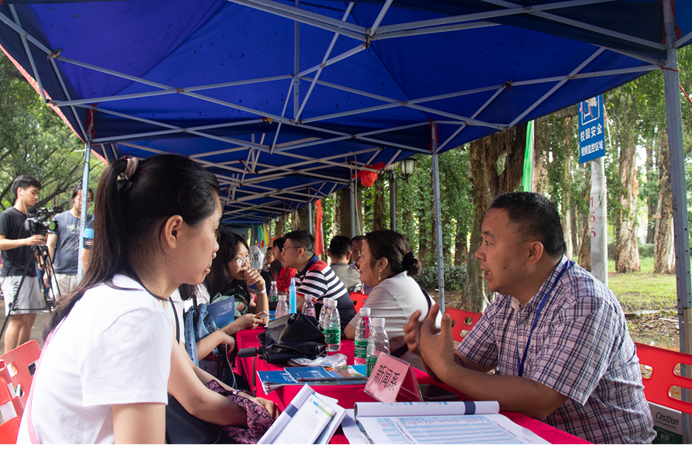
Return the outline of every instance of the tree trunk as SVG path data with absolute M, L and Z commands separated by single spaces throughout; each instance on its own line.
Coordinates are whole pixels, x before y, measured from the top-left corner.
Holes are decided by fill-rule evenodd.
M 579 265 L 588 271 L 591 271 L 591 236 L 590 213 L 586 213 L 581 219 L 581 234 L 582 236 L 578 259 Z M 584 172 L 586 180 L 585 194 L 584 199 L 587 204 L 589 202 L 591 193 L 591 173 L 590 168 L 584 168 Z
M 663 135 L 661 142 L 660 151 L 661 152 L 659 165 L 660 171 L 659 194 L 659 215 L 661 216 L 654 241 L 655 245 L 654 268 L 654 273 L 667 274 L 675 273 L 675 253 L 674 248 L 672 190 L 670 179 L 670 168 L 668 142 L 667 135 Z
M 492 198 L 500 193 L 515 191 L 520 184 L 522 179 L 526 137 L 526 123 L 500 133 L 470 143 L 470 160 L 473 183 L 472 193 L 474 200 L 475 213 L 470 246 L 470 252 L 475 252 L 482 240 L 481 229 L 483 218 Z M 480 264 L 475 258 L 469 257 L 467 261 L 467 279 L 460 303 L 463 309 L 475 312 L 481 312 L 488 304 L 487 288 L 480 269 Z M 504 159 L 505 169 L 498 175 L 498 159 Z
M 386 174 L 380 174 L 373 185 L 375 194 L 373 209 L 373 219 L 372 230 L 378 230 L 385 229 L 386 218 L 386 214 L 388 211 L 388 206 L 385 202 L 385 188 L 384 184 L 386 180 Z
M 335 219 L 337 226 L 337 235 L 347 236 L 351 238 L 354 237 L 351 233 L 351 222 L 350 199 L 350 191 L 349 187 L 344 187 L 337 192 L 337 206 Z
M 640 264 L 638 248 L 637 225 L 637 209 L 638 187 L 636 160 L 636 137 L 628 137 L 628 142 L 621 146 L 619 164 L 619 177 L 623 187 L 619 198 L 620 208 L 620 217 L 616 233 L 615 268 L 618 273 L 636 272 L 640 271 Z
M 468 256 L 468 235 L 466 229 L 464 228 L 457 221 L 457 232 L 455 238 L 455 249 L 454 266 L 460 266 L 466 263 Z
M 654 243 L 654 241 L 656 226 L 655 216 L 658 203 L 657 197 L 652 194 L 648 197 L 647 204 L 648 209 L 647 218 L 647 230 L 646 243 L 649 244 Z M 653 171 L 654 167 L 654 149 L 650 142 L 646 145 L 646 167 L 647 177 L 650 181 L 659 176 L 657 173 L 654 177 Z

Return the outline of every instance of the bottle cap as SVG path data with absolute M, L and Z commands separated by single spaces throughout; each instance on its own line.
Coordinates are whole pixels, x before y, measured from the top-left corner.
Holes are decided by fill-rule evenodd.
M 286 301 L 286 295 L 279 295 L 278 297 L 279 301 Z
M 311 302 L 313 300 L 313 296 L 309 295 L 305 295 L 305 302 Z
M 291 278 L 290 285 L 292 287 L 296 286 L 295 285 L 295 278 Z
M 385 323 L 385 319 L 384 318 L 380 318 L 374 317 L 375 318 L 371 318 L 371 320 L 373 327 L 384 327 Z
M 364 307 L 359 310 L 360 317 L 369 317 L 370 315 L 370 308 Z

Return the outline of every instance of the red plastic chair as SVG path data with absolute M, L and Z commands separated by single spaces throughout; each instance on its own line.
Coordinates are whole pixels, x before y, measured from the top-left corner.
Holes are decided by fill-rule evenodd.
M 6 368 L 9 373 L 12 385 L 14 386 L 15 393 L 20 399 L 22 406 L 26 407 L 29 392 L 33 380 L 33 376 L 36 367 L 35 362 L 39 359 L 41 352 L 38 342 L 33 340 L 20 346 L 0 357 L 0 360 L 4 361 Z
M 358 313 L 360 309 L 361 308 L 362 308 L 368 296 L 362 293 L 356 292 L 352 292 L 348 294 L 350 295 L 350 297 L 354 303 L 354 305 L 356 313 Z
M 645 388 L 645 394 L 647 401 L 680 411 L 692 415 L 692 402 L 686 402 L 674 398 L 670 396 L 671 387 L 675 386 L 692 390 L 692 378 L 685 377 L 675 374 L 675 369 L 678 364 L 682 364 L 692 367 L 692 355 L 659 348 L 635 342 L 640 363 L 652 369 L 650 378 L 643 377 L 642 381 Z
M 481 317 L 483 313 L 471 312 L 450 307 L 446 307 L 445 313 L 449 314 L 453 322 L 452 330 L 451 331 L 453 340 L 456 341 L 461 342 Z
M 0 376 L 0 421 L 4 421 L 0 425 L 0 444 L 15 444 L 17 439 L 21 418 L 21 411 L 22 407 L 19 399 L 11 395 L 8 383 L 3 376 Z

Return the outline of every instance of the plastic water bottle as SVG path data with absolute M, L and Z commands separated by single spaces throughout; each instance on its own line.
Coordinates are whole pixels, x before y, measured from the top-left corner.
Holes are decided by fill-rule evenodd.
M 326 298 L 328 299 L 323 299 L 323 303 L 320 312 L 318 321 L 320 328 L 323 332 L 326 330 L 327 323 L 326 321 L 329 308 L 329 303 L 330 299 Z
M 275 319 L 276 319 L 280 318 L 289 314 L 289 309 L 286 300 L 286 295 L 279 295 L 278 298 L 279 299 L 277 305 L 275 313 Z
M 340 350 L 341 332 L 341 325 L 339 312 L 337 306 L 337 302 L 330 298 L 328 301 L 329 308 L 327 312 L 326 322 L 327 324 L 325 332 L 325 336 L 327 344 L 327 352 L 333 352 Z
M 370 325 L 370 308 L 362 307 L 359 312 L 360 318 L 357 324 L 355 334 L 355 354 L 354 363 L 363 365 L 367 364 L 367 349 L 371 326 Z
M 276 280 L 271 282 L 271 287 L 269 293 L 268 301 L 271 303 L 277 303 L 278 301 L 278 293 L 277 284 Z
M 313 301 L 313 297 L 310 295 L 306 295 L 304 304 L 303 305 L 302 310 L 302 314 L 306 316 L 310 316 L 314 318 L 316 317 L 315 309 Z
M 372 327 L 370 333 L 370 337 L 368 341 L 367 352 L 367 377 L 370 377 L 378 358 L 381 353 L 390 354 L 388 337 L 384 328 L 385 322 L 385 318 L 370 318 Z
M 292 313 L 296 313 L 297 305 L 296 297 L 296 293 L 295 278 L 291 278 L 291 280 L 289 290 L 289 312 Z

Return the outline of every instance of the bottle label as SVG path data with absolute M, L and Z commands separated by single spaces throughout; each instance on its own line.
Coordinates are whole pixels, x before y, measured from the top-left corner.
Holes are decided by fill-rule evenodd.
M 368 340 L 367 339 L 360 341 L 356 341 L 354 342 L 355 346 L 355 358 L 360 358 L 365 359 L 367 356 L 367 350 Z
M 369 356 L 368 355 L 366 364 L 367 370 L 367 372 L 366 377 L 370 377 L 373 370 L 377 361 L 378 357 L 377 355 L 373 356 Z
M 327 344 L 340 344 L 340 331 L 338 328 L 334 329 L 328 328 L 330 329 L 325 330 L 325 336 Z

